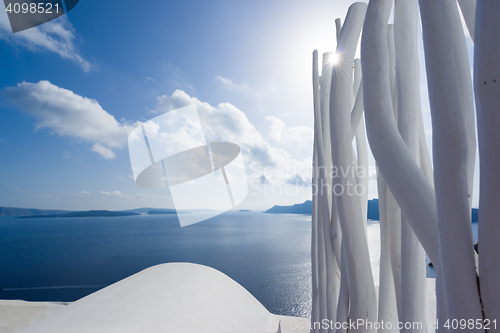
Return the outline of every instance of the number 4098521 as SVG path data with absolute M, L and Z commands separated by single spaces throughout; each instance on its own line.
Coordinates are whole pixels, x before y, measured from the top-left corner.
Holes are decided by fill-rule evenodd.
M 451 319 L 453 320 L 447 319 L 444 325 L 445 328 L 457 330 L 458 329 L 486 329 L 484 330 L 492 329 L 496 329 L 496 319 L 491 321 L 488 319 L 476 319 L 478 320 L 470 319 L 469 320 L 463 319 Z
M 59 6 L 56 2 L 55 6 L 51 3 L 9 3 L 5 10 L 10 14 L 13 13 L 27 13 L 36 14 L 34 13 L 43 14 L 50 14 L 59 12 Z

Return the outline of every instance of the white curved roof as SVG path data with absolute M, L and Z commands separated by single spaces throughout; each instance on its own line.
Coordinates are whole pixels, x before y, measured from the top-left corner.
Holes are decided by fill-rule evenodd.
M 22 330 L 23 333 L 53 333 L 104 332 L 108 333 L 147 332 L 278 332 L 279 318 L 271 313 L 240 285 L 221 272 L 207 266 L 185 263 L 169 263 L 151 267 L 83 298 L 57 311 Z

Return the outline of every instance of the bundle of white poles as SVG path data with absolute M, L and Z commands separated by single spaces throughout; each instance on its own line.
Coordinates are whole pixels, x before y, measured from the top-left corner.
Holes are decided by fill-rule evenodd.
M 428 331 L 428 311 L 436 311 L 437 332 L 460 331 L 496 332 L 500 322 L 500 213 L 500 125 L 500 0 L 394 0 L 371 0 L 367 3 L 355 3 L 350 6 L 343 24 L 337 19 L 337 43 L 335 53 L 325 53 L 320 60 L 316 50 L 313 54 L 313 86 L 315 127 L 313 169 L 312 260 L 312 307 L 311 326 L 313 332 L 384 331 Z M 380 217 L 380 279 L 377 292 L 370 264 L 367 240 L 368 158 L 366 137 L 377 165 L 377 181 Z M 424 131 L 420 101 L 420 84 L 417 42 L 418 28 L 422 30 L 429 101 L 431 109 L 433 159 L 429 156 Z M 471 220 L 471 201 L 476 150 L 476 130 L 478 139 L 480 167 L 480 186 L 478 236 L 479 255 L 474 249 Z M 427 298 L 426 253 L 436 269 L 436 307 L 430 309 Z M 470 34 L 474 44 L 474 65 L 471 69 L 466 44 L 466 34 Z M 361 37 L 361 59 L 353 59 Z M 398 323 L 419 323 L 424 326 L 401 327 Z M 392 6 L 395 24 L 388 24 Z M 351 325 L 370 322 L 377 325 Z

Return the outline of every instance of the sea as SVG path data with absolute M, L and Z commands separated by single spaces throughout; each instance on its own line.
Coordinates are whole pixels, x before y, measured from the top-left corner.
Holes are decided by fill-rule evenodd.
M 20 299 L 30 301 L 49 301 L 72 302 L 151 266 L 171 262 L 188 262 L 210 266 L 224 273 L 244 287 L 272 313 L 281 315 L 310 318 L 311 306 L 311 216 L 290 214 L 268 214 L 257 212 L 227 212 L 218 216 L 199 223 L 181 228 L 176 215 L 147 215 L 118 217 L 64 218 L 24 218 L 0 217 L 0 299 Z M 379 285 L 380 237 L 379 222 L 368 220 L 367 230 L 369 251 L 375 285 Z M 474 242 L 477 241 L 478 223 L 472 223 Z M 427 266 L 427 275 L 430 279 L 435 277 L 434 268 Z
M 20 299 L 30 301 L 49 301 L 72 302 L 151 266 L 172 262 L 188 262 L 210 266 L 224 273 L 244 287 L 272 313 L 286 316 L 309 317 L 311 309 L 311 216 L 288 214 L 268 214 L 257 212 L 228 212 L 199 223 L 181 228 L 176 215 L 148 215 L 117 217 L 67 218 L 24 218 L 0 217 L 0 299 Z

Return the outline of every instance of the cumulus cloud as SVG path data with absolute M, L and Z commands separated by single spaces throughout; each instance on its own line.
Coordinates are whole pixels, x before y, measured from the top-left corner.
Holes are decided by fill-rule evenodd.
M 234 90 L 245 91 L 249 89 L 249 87 L 247 83 L 245 82 L 240 83 L 242 84 L 238 84 L 234 82 L 229 79 L 221 77 L 222 76 L 217 76 L 216 79 L 223 84 L 226 88 L 230 90 Z
M 151 112 L 156 113 L 162 113 L 170 111 L 192 104 L 197 104 L 198 99 L 194 98 L 193 99 L 186 93 L 182 90 L 177 89 L 171 96 L 164 95 L 157 97 L 157 103 L 155 107 Z
M 99 154 L 106 159 L 112 159 L 116 157 L 115 153 L 110 149 L 104 146 L 99 143 L 95 143 L 91 149 L 93 151 Z
M 196 106 L 200 119 L 202 123 L 205 136 L 208 141 L 225 141 L 237 143 L 241 148 L 243 152 L 250 160 L 258 162 L 265 166 L 273 166 L 276 164 L 275 157 L 284 153 L 277 151 L 266 142 L 258 131 L 251 123 L 243 112 L 230 103 L 222 103 L 213 108 L 210 104 L 199 101 L 196 97 L 191 97 L 182 90 L 177 90 L 170 96 L 163 95 L 159 97 L 155 109 L 157 113 L 170 111 L 182 107 L 192 104 Z
M 311 185 L 311 181 L 305 178 L 303 175 L 299 174 L 295 174 L 295 175 L 288 179 L 287 180 L 286 182 L 291 185 L 295 185 L 300 187 L 303 186 L 309 186 Z
M 190 96 L 182 90 L 177 90 L 170 96 L 165 95 L 158 97 L 154 113 L 161 113 L 166 112 L 192 104 L 196 106 L 202 124 L 206 139 L 210 142 L 224 141 L 237 143 L 241 148 L 247 167 L 247 173 L 251 182 L 262 185 L 278 183 L 286 184 L 295 175 L 299 174 L 302 180 L 301 184 L 308 184 L 307 179 L 310 179 L 312 161 L 311 157 L 300 160 L 294 158 L 284 149 L 272 146 L 248 119 L 245 113 L 230 103 L 221 103 L 215 107 Z M 282 141 L 294 140 L 294 144 L 309 144 L 312 136 L 311 131 L 306 127 L 285 128 L 281 128 Z M 281 126 L 278 118 L 273 117 L 272 121 Z
M 303 146 L 304 145 L 308 145 L 312 147 L 313 139 L 314 132 L 312 128 L 305 126 L 295 126 L 297 127 L 288 126 L 280 119 L 274 116 L 269 116 L 265 118 L 270 124 L 270 129 L 269 134 L 271 138 L 277 142 L 285 142 L 291 144 Z
M 257 96 L 261 96 L 265 94 L 275 93 L 277 89 L 274 84 L 269 83 L 263 86 L 257 87 L 250 87 L 247 82 L 237 83 L 227 78 L 222 77 L 218 75 L 216 78 L 218 82 L 220 82 L 225 88 L 229 90 L 248 94 Z
M 33 52 L 50 52 L 59 55 L 61 58 L 69 60 L 80 66 L 83 71 L 89 72 L 97 67 L 84 58 L 80 53 L 75 43 L 75 30 L 65 15 L 54 20 L 30 29 L 15 33 L 12 32 L 6 11 L 0 10 L 0 38 L 15 47 L 26 49 Z
M 112 149 L 123 148 L 127 143 L 127 135 L 135 126 L 119 122 L 110 114 L 103 109 L 96 100 L 81 96 L 71 91 L 57 86 L 47 81 L 41 81 L 37 83 L 22 82 L 15 87 L 8 87 L 0 94 L 19 110 L 37 119 L 36 129 L 47 128 L 60 136 L 93 143 L 91 150 L 108 159 L 114 158 L 115 154 Z

